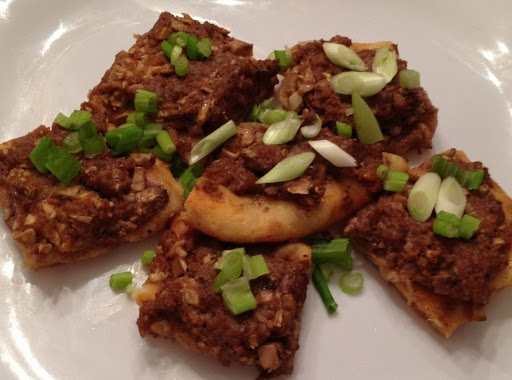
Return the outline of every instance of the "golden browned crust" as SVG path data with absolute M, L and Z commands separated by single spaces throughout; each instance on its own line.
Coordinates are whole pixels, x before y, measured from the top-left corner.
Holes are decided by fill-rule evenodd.
M 345 178 L 336 182 L 332 181 L 327 183 L 325 193 L 318 205 L 311 209 L 304 209 L 294 202 L 271 199 L 261 196 L 238 196 L 223 186 L 219 186 L 217 190 L 213 193 L 204 188 L 202 180 L 194 187 L 185 204 L 184 220 L 194 228 L 219 240 L 240 243 L 273 242 L 280 242 L 303 237 L 326 229 L 331 225 L 345 218 L 370 201 L 370 194 L 362 184 L 351 178 Z
M 373 254 L 368 254 L 369 259 L 378 267 L 383 278 L 393 285 L 410 305 L 439 332 L 447 337 L 466 322 L 477 321 L 482 321 L 486 319 L 485 306 L 475 305 L 469 302 L 455 300 L 449 297 L 433 293 L 432 290 L 405 279 L 403 274 L 399 275 L 397 271 L 389 267 L 385 260 Z M 508 265 L 499 272 L 490 283 L 491 297 L 507 286 L 512 285 L 512 246 L 508 252 Z M 512 230 L 512 201 L 495 181 L 491 180 L 491 193 L 502 205 L 502 209 L 505 216 L 507 229 Z M 418 177 L 425 173 L 420 167 L 410 170 L 411 176 Z M 464 161 L 470 162 L 467 156 L 461 151 L 456 151 L 455 157 Z

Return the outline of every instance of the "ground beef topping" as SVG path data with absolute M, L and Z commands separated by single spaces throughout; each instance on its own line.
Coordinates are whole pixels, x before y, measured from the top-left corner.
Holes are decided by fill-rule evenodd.
M 508 263 L 508 252 L 512 243 L 512 233 L 505 223 L 505 217 L 501 204 L 490 192 L 491 180 L 486 170 L 485 178 L 479 190 L 468 191 L 466 213 L 481 220 L 479 230 L 471 240 L 445 238 L 433 233 L 432 225 L 435 217 L 430 218 L 424 223 L 414 221 L 409 215 L 407 209 L 407 197 L 403 194 L 382 197 L 375 203 L 363 209 L 350 222 L 345 231 L 346 235 L 354 239 L 367 253 L 384 260 L 386 266 L 397 271 L 399 275 L 431 289 L 437 294 L 445 295 L 458 300 L 469 301 L 477 305 L 487 304 L 490 296 L 489 281 Z M 483 167 L 480 163 L 462 164 L 467 170 Z M 422 165 L 422 169 L 430 169 L 430 161 Z

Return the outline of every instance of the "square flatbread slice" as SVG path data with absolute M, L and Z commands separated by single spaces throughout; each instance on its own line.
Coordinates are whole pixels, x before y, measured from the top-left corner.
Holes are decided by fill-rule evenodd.
M 345 234 L 353 239 L 354 244 L 378 267 L 382 277 L 395 287 L 412 307 L 416 309 L 436 330 L 448 337 L 465 322 L 486 320 L 485 307 L 495 294 L 512 283 L 512 201 L 490 176 L 487 169 L 479 162 L 470 162 L 463 152 L 452 149 L 440 155 L 468 170 L 485 169 L 485 175 L 479 190 L 468 190 L 465 213 L 475 217 L 481 221 L 478 231 L 470 240 L 459 238 L 448 239 L 432 232 L 433 215 L 424 223 L 414 221 L 409 215 L 407 209 L 407 194 L 410 186 L 403 193 L 383 196 L 374 203 L 361 210 L 349 223 L 345 229 Z M 432 161 L 428 159 L 423 165 L 410 171 L 411 177 L 414 181 L 430 169 Z
M 150 31 L 137 37 L 135 44 L 127 51 L 122 51 L 118 53 L 112 66 L 106 72 L 98 85 L 91 90 L 88 101 L 81 106 L 95 115 L 93 119 L 102 131 L 116 127 L 126 122 L 126 118 L 134 109 L 134 97 L 137 89 L 143 89 L 157 93 L 159 109 L 155 122 L 163 123 L 165 129 L 170 132 L 180 154 L 184 160 L 188 160 L 188 155 L 194 143 L 229 120 L 242 121 L 247 117 L 253 105 L 272 96 L 279 69 L 277 61 L 252 59 L 252 45 L 229 36 L 229 31 L 208 22 L 201 23 L 186 15 L 181 18 L 164 11 Z M 179 76 L 175 74 L 174 67 L 162 52 L 161 43 L 174 32 L 186 32 L 200 39 L 207 38 L 212 42 L 212 56 L 204 61 L 189 60 L 189 69 L 187 75 Z
M 309 278 L 311 249 L 302 243 L 291 243 L 279 245 L 254 245 L 245 247 L 248 255 L 263 254 L 270 273 L 250 281 L 251 289 L 258 303 L 257 309 L 236 316 L 232 315 L 225 306 L 221 295 L 214 293 L 214 280 L 218 272 L 213 265 L 221 256 L 223 250 L 235 247 L 206 236 L 191 228 L 179 218 L 175 218 L 170 228 L 163 235 L 147 281 L 134 295 L 140 306 L 140 315 L 137 323 L 142 337 L 150 335 L 174 339 L 189 349 L 211 357 L 225 365 L 234 362 L 258 366 L 264 377 L 291 373 L 293 369 L 293 359 L 298 346 L 302 310 Z
M 88 159 L 81 154 L 77 156 L 83 167 L 69 186 L 63 186 L 54 175 L 39 173 L 30 160 L 29 154 L 43 136 L 51 136 L 55 144 L 61 145 L 66 132 L 57 127 L 52 131 L 42 126 L 25 136 L 0 144 L 0 207 L 5 209 L 4 217 L 14 240 L 20 247 L 25 259 L 25 265 L 33 269 L 38 269 L 61 263 L 69 263 L 84 260 L 105 253 L 125 242 L 141 240 L 163 228 L 169 218 L 182 208 L 183 199 L 181 186 L 175 181 L 169 170 L 168 166 L 150 154 L 137 153 L 126 157 L 114 158 L 108 151 L 98 156 Z
M 350 95 L 342 95 L 335 92 L 330 83 L 333 76 L 350 70 L 334 65 L 327 57 L 323 49 L 323 42 L 329 42 L 345 45 L 359 55 L 366 65 L 367 71 L 371 71 L 377 49 L 385 47 L 397 53 L 397 72 L 407 68 L 407 62 L 398 56 L 398 46 L 388 41 L 369 43 L 357 43 L 346 37 L 336 36 L 327 41 L 320 40 L 301 42 L 294 46 L 290 50 L 294 62 L 292 67 L 287 70 L 278 92 L 277 97 L 285 109 L 301 112 L 306 109 L 319 115 L 325 125 L 330 125 L 333 129 L 337 120 L 354 126 L 353 108 Z M 398 73 L 379 93 L 365 98 L 379 124 L 385 139 L 375 144 L 381 145 L 384 151 L 399 154 L 414 150 L 431 149 L 432 139 L 437 126 L 437 109 L 432 104 L 424 88 L 407 89 L 400 86 Z

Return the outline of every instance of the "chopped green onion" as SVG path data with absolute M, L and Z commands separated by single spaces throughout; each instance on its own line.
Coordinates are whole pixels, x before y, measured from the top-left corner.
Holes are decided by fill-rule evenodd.
M 185 171 L 184 162 L 180 159 L 179 155 L 174 155 L 171 157 L 170 164 L 170 169 L 172 174 L 175 179 L 179 180 L 181 176 L 184 172 Z
M 275 60 L 277 59 L 274 51 L 273 51 L 268 55 L 267 59 L 271 60 Z
M 197 43 L 197 47 L 200 54 L 201 55 L 205 58 L 209 58 L 211 56 L 212 52 L 212 45 L 211 41 L 207 38 L 203 38 Z
M 82 124 L 78 131 L 78 137 L 80 142 L 87 140 L 95 136 L 97 136 L 97 129 L 96 125 L 92 122 L 87 122 L 83 124 Z
M 448 160 L 436 154 L 433 158 L 432 164 L 431 171 L 439 174 L 443 179 L 452 176 L 464 187 L 471 190 L 479 189 L 485 173 L 483 169 L 479 169 L 474 171 L 464 169 L 460 167 L 455 163 Z
M 274 50 L 274 55 L 276 60 L 277 59 L 279 62 L 279 66 L 283 68 L 287 68 L 289 65 L 288 58 L 286 52 L 283 50 Z
M 225 264 L 229 262 L 234 257 L 242 256 L 246 255 L 246 252 L 244 247 L 239 247 L 229 250 L 225 250 L 222 252 L 222 256 L 214 263 L 214 268 L 220 270 L 222 270 Z
M 356 167 L 357 163 L 354 157 L 352 156 L 335 144 L 328 140 L 316 140 L 312 141 L 307 141 L 313 148 L 316 151 L 323 157 L 336 167 Z
M 480 220 L 467 214 L 466 214 L 462 217 L 461 222 L 459 228 L 459 236 L 462 238 L 466 239 L 470 239 L 478 229 L 480 224 Z
M 216 277 L 214 281 L 214 289 L 215 293 L 218 293 L 223 285 L 230 281 L 239 277 L 242 273 L 242 262 L 243 252 L 239 249 L 233 249 L 228 251 L 224 251 L 221 260 L 221 267 L 220 271 Z
M 156 141 L 156 134 L 154 133 L 146 133 L 146 131 L 144 131 L 142 136 L 138 139 L 136 148 L 140 151 L 142 149 L 150 149 L 155 147 Z
M 106 138 L 107 144 L 111 150 L 114 156 L 118 156 L 129 152 L 137 147 L 137 143 L 139 139 L 143 134 L 142 128 L 135 126 L 130 126 L 125 128 L 120 129 L 120 128 L 107 132 L 105 136 Z
M 64 148 L 57 146 L 55 146 L 49 153 L 47 157 L 45 165 L 47 169 L 65 185 L 69 185 L 74 177 L 77 175 L 80 170 L 81 166 L 80 162 Z
M 454 177 L 446 177 L 442 182 L 439 188 L 437 199 L 435 206 L 435 210 L 438 215 L 442 210 L 455 215 L 456 215 L 460 220 L 464 212 L 466 204 L 466 196 L 461 185 L 459 183 Z
M 171 54 L 174 46 L 167 41 L 162 41 L 161 46 L 162 51 L 165 56 L 169 59 L 171 58 Z
M 228 282 L 221 287 L 224 302 L 229 311 L 234 315 L 238 315 L 247 311 L 253 310 L 258 306 L 255 298 L 251 291 L 248 278 L 242 277 Z
M 116 273 L 111 275 L 109 280 L 109 284 L 111 288 L 111 289 L 116 290 L 124 289 L 131 283 L 132 283 L 133 278 L 133 274 L 130 272 L 124 272 L 120 273 Z
M 44 174 L 48 173 L 48 169 L 45 164 L 50 153 L 55 147 L 51 137 L 49 136 L 43 136 L 30 154 L 30 158 L 32 162 L 39 172 Z
M 309 166 L 313 161 L 316 155 L 312 152 L 303 152 L 286 158 L 273 167 L 269 172 L 255 182 L 256 184 L 260 184 L 280 182 L 288 181 L 299 177 Z
M 387 176 L 389 171 L 389 167 L 385 165 L 379 165 L 376 171 L 377 177 L 382 180 L 384 180 Z
M 164 152 L 168 154 L 172 154 L 176 151 L 176 147 L 171 137 L 167 131 L 163 130 L 156 135 L 156 140 L 158 144 Z
M 82 150 L 82 147 L 79 140 L 78 132 L 76 131 L 69 133 L 63 140 L 63 145 L 62 145 L 68 152 L 72 153 L 76 153 Z
M 197 46 L 199 41 L 198 38 L 192 35 L 189 35 L 188 38 L 186 46 L 186 54 L 189 59 L 194 60 L 198 60 L 199 58 L 199 51 L 198 46 Z
M 129 124 L 134 124 L 142 128 L 144 128 L 149 122 L 147 118 L 146 120 L 145 113 L 146 112 L 139 111 L 134 111 L 126 118 L 126 122 Z
M 96 155 L 103 153 L 107 148 L 104 139 L 102 135 L 97 135 L 88 139 L 80 141 L 80 144 L 86 157 L 90 158 Z
M 459 232 L 460 220 L 456 215 L 443 211 L 441 211 L 437 216 L 433 224 L 433 231 L 437 234 L 446 237 L 450 238 L 454 238 L 459 236 Z
M 125 287 L 125 293 L 128 295 L 132 295 L 136 287 L 136 283 L 133 282 L 129 284 Z
M 59 112 L 59 113 L 54 120 L 54 124 L 55 123 L 62 127 L 62 128 L 69 129 L 69 117 L 68 117 L 63 114 Z
M 352 128 L 352 126 L 348 124 L 342 122 L 336 121 L 336 130 L 338 135 L 343 136 L 348 138 L 352 138 L 353 133 Z
M 189 36 L 190 35 L 185 32 L 180 31 L 172 34 L 171 35 L 168 39 L 168 42 L 173 45 L 177 45 L 181 47 L 186 47 Z
M 244 255 L 242 258 L 243 276 L 249 279 L 254 279 L 266 274 L 270 273 L 270 272 L 263 256 L 264 255 L 258 255 L 252 256 Z
M 147 91 L 139 88 L 136 92 L 134 102 L 136 111 L 141 111 L 147 113 L 151 115 L 156 115 L 158 110 L 157 94 L 153 92 Z
M 329 60 L 336 65 L 353 70 L 360 71 L 365 71 L 367 68 L 363 60 L 352 50 L 346 46 L 341 44 L 333 43 L 323 43 L 323 49 Z
M 237 133 L 237 128 L 234 122 L 231 120 L 226 123 L 205 137 L 193 146 L 190 154 L 189 165 L 193 164 L 197 162 L 209 154 L 223 143 L 233 136 Z
M 340 73 L 332 77 L 331 82 L 331 86 L 335 92 L 340 94 L 349 95 L 356 93 L 363 97 L 366 97 L 374 95 L 381 91 L 386 86 L 386 78 L 382 75 L 370 72 L 359 72 L 349 71 Z
M 437 200 L 440 186 L 441 184 L 441 178 L 437 173 L 429 172 L 420 177 L 412 187 L 409 193 L 407 206 L 410 216 L 416 221 L 421 222 L 425 222 L 431 215 Z
M 156 252 L 153 250 L 145 250 L 141 258 L 141 263 L 147 265 L 151 264 L 153 260 L 156 255 Z
M 159 123 L 148 123 L 144 128 L 144 134 L 150 135 L 154 135 L 156 138 L 156 136 L 160 130 L 161 132 L 163 128 L 163 125 Z
M 333 264 L 327 263 L 321 263 L 317 265 L 325 279 L 328 282 L 332 275 L 334 271 L 333 266 Z
M 301 120 L 290 115 L 286 119 L 275 123 L 269 126 L 265 132 L 263 136 L 262 140 L 265 145 L 276 145 L 283 144 L 290 141 L 294 139 L 301 124 Z
M 315 115 L 317 120 L 314 124 L 309 125 L 301 127 L 300 130 L 303 137 L 308 138 L 313 138 L 317 136 L 320 133 L 322 125 L 322 121 L 318 115 Z
M 338 305 L 334 300 L 330 291 L 326 280 L 318 266 L 314 264 L 314 268 L 312 274 L 312 280 L 315 287 L 319 293 L 326 307 L 329 314 L 333 314 L 337 309 Z
M 347 270 L 352 270 L 353 260 L 351 255 L 352 247 L 350 240 L 346 238 L 336 238 L 331 240 L 313 239 L 310 240 L 310 245 L 312 252 L 312 261 L 317 264 L 328 263 L 336 264 Z
M 183 48 L 177 45 L 175 45 L 172 50 L 170 60 L 171 64 L 176 65 L 176 63 L 178 59 L 181 55 L 183 50 Z
M 351 294 L 356 293 L 361 291 L 363 284 L 364 280 L 362 274 L 357 272 L 353 272 L 349 273 L 344 273 L 341 277 L 339 281 L 339 285 L 341 289 L 344 293 Z
M 398 69 L 397 64 L 396 52 L 394 50 L 390 50 L 387 46 L 383 46 L 376 51 L 374 59 L 372 66 L 372 72 L 380 74 L 384 76 L 387 84 L 391 81 L 397 73 Z
M 257 122 L 259 118 L 260 108 L 260 106 L 258 105 L 254 105 L 252 108 L 248 118 L 248 121 L 253 122 Z
M 188 60 L 185 56 L 181 56 L 177 58 L 175 65 L 175 71 L 178 76 L 182 76 L 188 73 L 189 66 L 188 64 Z
M 187 199 L 188 195 L 189 195 L 193 188 L 197 183 L 200 177 L 204 171 L 204 167 L 196 163 L 189 166 L 183 173 L 180 177 L 179 181 L 184 190 L 183 195 L 184 199 Z
M 399 171 L 389 170 L 387 176 L 383 182 L 383 188 L 387 191 L 397 192 L 401 192 L 405 186 L 407 182 L 409 177 L 408 173 L 401 172 Z
M 400 86 L 407 89 L 415 89 L 420 87 L 420 75 L 418 71 L 405 69 L 401 70 L 399 74 L 399 78 Z
M 259 114 L 258 118 L 261 122 L 262 123 L 267 125 L 271 125 L 280 121 L 285 120 L 288 115 L 286 110 L 282 109 L 265 109 L 264 111 Z
M 159 145 L 156 145 L 151 151 L 152 153 L 163 161 L 167 163 L 169 163 L 173 154 L 165 153 Z
M 369 106 L 359 94 L 356 93 L 352 95 L 352 103 L 354 110 L 354 123 L 358 138 L 359 141 L 364 144 L 372 144 L 383 139 L 383 136 L 378 122 Z

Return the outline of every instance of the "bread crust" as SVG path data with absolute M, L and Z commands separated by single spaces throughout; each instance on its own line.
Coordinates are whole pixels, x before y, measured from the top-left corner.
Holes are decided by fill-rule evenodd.
M 326 229 L 331 225 L 347 217 L 352 213 L 370 201 L 370 194 L 362 184 L 352 178 L 345 178 L 338 181 L 332 180 L 326 184 L 326 191 L 318 205 L 311 209 L 307 210 L 292 202 L 266 198 L 262 195 L 256 196 L 238 196 L 222 185 L 214 192 L 210 192 L 205 188 L 203 179 L 196 185 L 185 202 L 185 211 L 181 217 L 192 227 L 219 240 L 238 243 L 279 242 L 301 238 Z

